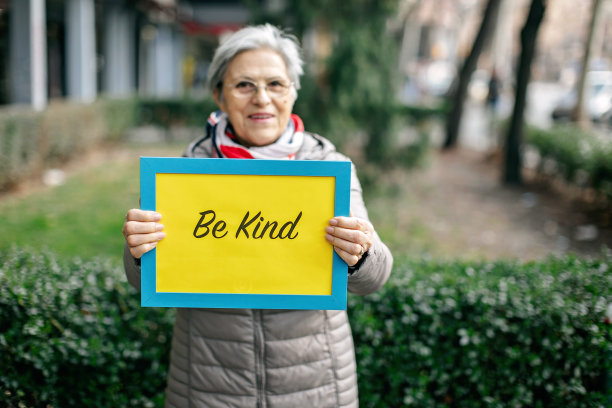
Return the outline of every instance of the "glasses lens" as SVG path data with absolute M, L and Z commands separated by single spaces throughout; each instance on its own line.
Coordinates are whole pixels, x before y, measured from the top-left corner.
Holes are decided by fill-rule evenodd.
M 253 82 L 244 80 L 229 86 L 233 95 L 240 98 L 253 96 L 261 87 Z M 285 96 L 288 92 L 291 86 L 290 82 L 282 80 L 272 80 L 265 85 L 264 89 L 270 97 L 276 97 Z
M 257 87 L 254 83 L 247 81 L 239 81 L 233 88 L 235 94 L 243 96 L 247 96 L 255 92 L 255 91 Z
M 269 94 L 276 96 L 284 96 L 287 92 L 289 89 L 290 84 L 286 82 L 278 80 L 274 80 L 267 84 L 266 88 Z

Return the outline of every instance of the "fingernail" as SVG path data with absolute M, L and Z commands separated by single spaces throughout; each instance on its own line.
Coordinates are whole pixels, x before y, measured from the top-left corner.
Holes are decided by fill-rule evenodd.
M 160 232 L 158 233 L 157 234 L 157 235 L 159 239 L 163 239 L 166 235 L 164 232 Z
M 161 220 L 161 214 L 160 214 L 156 212 L 156 213 L 153 214 L 153 219 L 154 221 L 158 221 Z
M 331 234 L 332 233 L 334 232 L 334 227 L 329 226 L 325 228 L 325 230 L 326 232 Z
M 155 228 L 158 232 L 163 230 L 164 228 L 163 224 L 156 224 Z
M 326 240 L 330 242 L 334 239 L 333 238 L 330 234 L 326 234 L 325 237 Z
M 333 226 L 337 225 L 338 224 L 338 220 L 334 218 L 332 218 L 331 220 L 330 218 L 329 224 Z

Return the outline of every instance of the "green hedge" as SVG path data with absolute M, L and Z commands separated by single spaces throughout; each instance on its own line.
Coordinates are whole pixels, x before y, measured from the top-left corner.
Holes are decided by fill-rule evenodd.
M 46 166 L 56 166 L 98 146 L 107 136 L 106 118 L 100 111 L 100 105 L 79 105 L 51 104 L 41 114 L 42 118 L 40 131 L 42 136 L 39 151 Z
M 606 396 L 606 374 L 612 369 L 611 348 L 612 332 L 605 315 L 608 304 L 612 303 L 612 272 L 609 258 L 598 261 L 587 261 L 569 257 L 522 265 L 508 262 L 475 264 L 419 262 L 399 262 L 393 277 L 383 290 L 364 299 L 350 298 L 349 309 L 357 350 L 361 407 L 565 407 L 609 407 L 612 402 L 609 387 Z
M 218 110 L 218 107 L 212 99 L 186 99 L 142 99 L 138 101 L 135 124 L 139 126 L 146 125 L 156 125 L 167 129 L 174 126 L 184 126 L 205 128 L 208 117 L 211 112 Z
M 0 191 L 11 187 L 21 180 L 39 171 L 42 163 L 40 148 L 42 135 L 40 131 L 41 125 L 41 115 L 30 110 L 14 109 L 0 111 Z
M 145 407 L 162 406 L 173 317 L 171 311 L 158 309 L 141 309 L 138 294 L 126 282 L 121 268 L 100 260 L 86 262 L 76 259 L 69 262 L 59 262 L 50 254 L 11 249 L 0 252 L 0 406 L 15 407 L 121 407 L 134 406 Z
M 0 109 L 0 191 L 6 190 L 26 179 L 40 176 L 44 170 L 67 162 L 81 154 L 99 147 L 103 143 L 122 141 L 126 131 L 136 126 L 153 125 L 168 129 L 174 126 L 205 126 L 208 115 L 215 107 L 213 100 L 197 100 L 183 99 L 161 100 L 133 99 L 100 99 L 92 104 L 78 104 L 58 102 L 52 103 L 43 112 L 35 112 L 29 109 L 12 107 Z
M 101 143 L 119 140 L 125 131 L 134 125 L 135 116 L 134 112 L 135 106 L 134 101 L 108 100 L 100 100 L 93 104 L 79 104 L 57 103 L 50 104 L 43 112 L 35 112 L 28 109 L 18 109 L 14 108 L 0 109 L 0 191 L 5 190 L 28 178 L 39 176 L 43 170 L 63 164 L 83 153 L 97 148 Z
M 474 264 L 398 260 L 391 279 L 382 290 L 365 298 L 349 296 L 349 312 L 356 346 L 361 407 L 606 407 L 612 402 L 605 374 L 611 371 L 611 327 L 605 320 L 606 307 L 612 302 L 612 273 L 609 256 L 592 262 L 571 257 L 521 265 L 509 262 Z M 2 406 L 107 407 L 130 406 L 162 406 L 172 323 L 172 310 L 140 308 L 138 295 L 126 281 L 120 268 L 103 261 L 57 261 L 53 255 L 13 249 L 0 251 L 0 400 Z
M 612 198 L 612 142 L 589 131 L 584 131 L 573 125 L 559 125 L 549 129 L 544 129 L 532 127 L 528 127 L 526 131 L 526 143 L 538 151 L 541 158 L 540 165 L 537 170 L 543 173 L 551 172 L 543 167 L 545 159 L 552 159 L 556 164 L 556 173 L 551 175 L 560 177 L 571 183 L 575 183 L 579 171 L 587 176 L 586 184 L 605 194 L 608 198 Z
M 447 114 L 448 108 L 445 102 L 437 105 L 432 106 L 420 105 L 400 105 L 396 107 L 398 113 L 403 116 L 407 117 L 416 122 L 418 122 L 432 118 L 442 118 Z
M 135 98 L 129 98 L 125 99 L 99 99 L 95 104 L 100 107 L 99 111 L 103 113 L 106 124 L 106 139 L 113 141 L 120 141 L 124 139 L 124 135 L 126 131 L 134 127 L 137 123 L 139 115 L 139 100 Z

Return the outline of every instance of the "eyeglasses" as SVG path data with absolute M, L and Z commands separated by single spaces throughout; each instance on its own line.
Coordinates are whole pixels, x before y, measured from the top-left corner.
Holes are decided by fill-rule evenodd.
M 227 84 L 227 86 L 234 97 L 239 98 L 249 98 L 258 93 L 259 90 L 263 88 L 267 93 L 270 98 L 276 98 L 286 96 L 293 85 L 293 82 L 276 79 L 270 81 L 262 87 L 256 84 L 255 82 L 247 80 L 242 80 L 234 84 Z

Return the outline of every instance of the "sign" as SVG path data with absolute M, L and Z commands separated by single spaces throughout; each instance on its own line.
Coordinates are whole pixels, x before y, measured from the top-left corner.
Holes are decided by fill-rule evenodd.
M 148 306 L 225 308 L 314 309 L 346 309 L 347 267 L 325 239 L 325 227 L 333 216 L 349 216 L 350 162 L 174 158 L 141 157 L 141 205 L 143 210 L 154 210 L 161 214 L 166 236 L 155 249 L 142 256 L 141 305 Z

